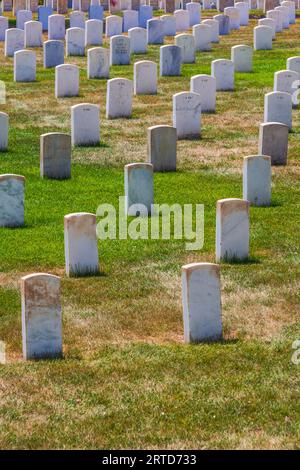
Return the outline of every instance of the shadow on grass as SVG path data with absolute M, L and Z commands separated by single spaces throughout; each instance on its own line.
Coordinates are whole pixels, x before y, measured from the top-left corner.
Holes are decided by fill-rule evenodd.
M 96 272 L 94 271 L 76 272 L 70 272 L 69 276 L 68 276 L 69 278 L 78 279 L 82 278 L 95 277 L 99 278 L 106 277 L 109 275 L 100 270 Z
M 260 264 L 263 262 L 258 258 L 254 257 L 250 257 L 242 259 L 239 259 L 234 257 L 230 258 L 225 257 L 221 260 L 220 264 L 223 265 L 245 265 Z

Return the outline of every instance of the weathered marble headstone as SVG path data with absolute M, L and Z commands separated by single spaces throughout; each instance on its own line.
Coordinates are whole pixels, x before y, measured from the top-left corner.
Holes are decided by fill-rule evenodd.
M 149 5 L 141 5 L 139 11 L 139 26 L 146 29 L 147 27 L 147 21 L 153 17 L 153 7 Z
M 249 23 L 249 4 L 246 2 L 237 2 L 236 4 L 235 2 L 235 7 L 239 10 L 240 18 L 240 26 L 247 26 Z
M 101 20 L 91 19 L 93 20 L 87 20 L 85 26 L 85 45 L 101 46 L 103 42 L 103 21 Z
M 234 64 L 234 68 L 235 72 L 251 72 L 252 70 L 253 56 L 253 51 L 252 47 L 245 45 L 236 45 L 231 48 L 231 59 Z
M 218 59 L 211 62 L 211 75 L 216 78 L 216 91 L 232 91 L 234 88 L 234 65 L 231 60 L 223 59 Z
M 276 21 L 270 18 L 263 18 L 258 20 L 258 26 L 267 26 L 272 28 L 272 39 L 275 39 L 276 35 Z
M 212 33 L 211 26 L 207 25 L 208 24 L 201 23 L 201 24 L 193 26 L 193 35 L 195 39 L 195 45 L 196 51 L 210 51 L 211 49 L 211 43 Z
M 88 79 L 101 78 L 109 78 L 109 49 L 100 47 L 96 47 L 88 50 Z
M 258 153 L 261 155 L 267 155 L 271 157 L 271 161 L 272 165 L 287 165 L 288 143 L 288 135 L 289 129 L 287 125 L 279 123 L 274 122 L 272 123 L 261 123 L 259 131 L 259 140 Z
M 147 148 L 148 162 L 152 164 L 154 171 L 176 171 L 177 147 L 177 135 L 176 128 L 166 125 L 158 125 L 148 128 L 147 135 Z
M 30 21 L 26 22 L 24 27 L 25 35 L 25 46 L 26 48 L 31 47 L 41 47 L 42 45 L 42 25 L 40 22 L 36 21 Z
M 24 26 L 27 21 L 31 21 L 32 19 L 32 12 L 28 10 L 19 10 L 16 15 L 16 26 L 19 30 L 20 29 L 24 30 Z
M 134 63 L 134 94 L 136 95 L 141 94 L 145 95 L 146 94 L 157 94 L 157 63 L 150 61 L 145 60 L 139 61 Z
M 287 7 L 279 6 L 277 7 L 275 7 L 275 11 L 280 11 L 282 14 L 282 28 L 284 29 L 288 29 L 289 27 L 289 10 Z
M 181 47 L 181 62 L 184 63 L 194 63 L 195 61 L 195 39 L 193 35 L 185 33 L 182 33 L 176 36 L 175 37 L 175 45 Z
M 207 19 L 202 21 L 202 24 L 209 26 L 212 29 L 210 30 L 211 36 L 211 42 L 214 43 L 219 43 L 219 21 L 212 19 Z
M 186 10 L 177 10 L 174 12 L 174 16 L 176 21 L 176 32 L 179 32 L 188 31 L 190 25 L 189 23 L 190 21 L 189 16 L 189 12 Z
M 296 57 L 291 57 L 287 59 L 287 70 L 293 71 L 298 73 L 300 78 L 300 56 L 294 56 Z
M 123 14 L 123 30 L 124 32 L 128 32 L 129 29 L 140 26 L 139 25 L 139 15 L 137 11 L 133 10 L 125 10 Z
M 131 164 L 125 165 L 124 170 L 125 204 L 125 214 L 131 216 L 146 216 L 151 214 L 151 206 L 154 202 L 153 175 L 153 165 L 148 163 L 133 163 Z
M 69 56 L 84 56 L 85 54 L 85 30 L 81 28 L 75 27 L 74 28 L 70 28 L 66 30 L 66 55 Z
M 0 152 L 6 151 L 8 146 L 8 137 L 9 121 L 9 115 L 3 112 L 0 112 Z
M 24 225 L 24 195 L 25 177 L 23 176 L 12 174 L 2 174 L 0 177 L 0 227 L 18 227 Z
M 163 44 L 164 42 L 164 24 L 162 20 L 160 19 L 154 18 L 156 19 L 151 19 L 147 21 L 147 40 L 148 44 Z
M 0 41 L 4 41 L 5 39 L 5 31 L 9 28 L 9 24 L 8 19 L 7 17 L 0 16 Z
M 176 21 L 174 16 L 168 15 L 162 15 L 161 18 L 162 22 L 163 20 L 163 25 L 164 35 L 167 36 L 175 36 L 176 34 Z
M 271 157 L 263 155 L 261 156 L 250 156 L 244 157 L 243 166 L 243 198 L 251 203 L 251 205 L 258 206 L 269 206 L 271 197 Z
M 44 67 L 47 68 L 55 67 L 64 63 L 64 44 L 62 41 L 58 40 L 48 40 L 43 43 L 43 48 Z
M 92 19 L 103 20 L 103 7 L 100 5 L 90 5 L 89 10 L 89 19 Z
M 264 102 L 264 122 L 276 122 L 286 124 L 291 130 L 292 126 L 292 98 L 290 94 L 285 92 L 272 92 L 265 95 Z
M 113 36 L 122 34 L 122 18 L 118 16 L 114 15 L 113 15 L 106 17 L 105 30 L 106 37 L 111 37 Z
M 83 12 L 81 11 L 74 11 L 70 13 L 70 28 L 80 28 L 84 29 L 85 27 L 85 16 Z
M 48 19 L 48 37 L 49 39 L 58 40 L 64 40 L 65 36 L 65 18 L 63 15 L 59 14 L 53 14 L 55 15 L 50 15 Z
M 14 81 L 19 82 L 32 82 L 36 80 L 36 54 L 34 51 L 26 50 L 20 50 L 15 52 L 14 57 Z
M 254 50 L 270 50 L 272 49 L 272 45 L 273 31 L 271 27 L 267 26 L 258 26 L 253 29 L 254 35 Z
M 131 53 L 136 54 L 142 54 L 147 52 L 147 31 L 143 28 L 138 27 L 134 28 L 128 30 L 128 36 L 130 40 L 130 49 Z
M 48 31 L 48 20 L 49 16 L 53 14 L 53 10 L 51 7 L 47 7 L 39 6 L 38 9 L 38 21 L 42 23 L 42 27 L 43 31 Z
M 73 146 L 91 146 L 96 145 L 100 143 L 100 109 L 98 105 L 86 103 L 81 103 L 71 107 L 71 138 Z
M 130 64 L 130 40 L 128 37 L 121 35 L 117 35 L 110 38 L 110 65 L 126 65 Z
M 132 102 L 133 86 L 132 81 L 125 78 L 116 78 L 108 80 L 107 85 L 106 113 L 106 118 L 111 119 L 115 118 L 119 118 L 130 117 L 132 112 Z
M 62 358 L 62 318 L 60 294 L 60 278 L 51 274 L 35 273 L 21 278 L 22 329 L 23 358 L 26 360 L 35 359 Z
M 289 70 L 283 70 L 281 71 L 275 72 L 274 77 L 274 91 L 279 91 L 289 93 L 293 98 L 292 103 L 293 107 L 297 107 L 299 102 L 298 97 L 298 92 L 300 76 L 297 72 Z
M 221 298 L 220 275 L 220 269 L 219 265 L 211 263 L 192 263 L 182 266 L 182 298 L 183 312 L 184 334 L 184 341 L 187 343 L 195 343 L 220 340 L 222 337 L 222 315 Z
M 248 201 L 234 198 L 217 200 L 216 227 L 216 259 L 218 262 L 222 260 L 227 261 L 248 259 L 249 253 L 249 207 L 250 203 Z
M 240 11 L 238 8 L 234 7 L 226 7 L 224 10 L 224 14 L 229 17 L 229 24 L 230 30 L 236 30 L 240 29 Z
M 55 132 L 40 135 L 40 174 L 42 178 L 59 179 L 57 180 L 68 179 L 71 177 L 71 137 L 67 134 Z
M 186 4 L 186 9 L 189 13 L 189 26 L 193 26 L 199 24 L 201 20 L 201 8 L 200 3 L 192 2 Z
M 219 22 L 219 35 L 229 35 L 230 33 L 229 17 L 223 14 L 220 14 L 216 15 L 212 18 Z
M 289 24 L 295 24 L 296 14 L 296 5 L 294 1 L 283 1 L 282 3 L 281 1 L 281 6 L 288 8 L 289 12 Z
M 270 18 L 275 20 L 276 22 L 276 33 L 282 32 L 283 28 L 283 17 L 282 12 L 281 12 L 277 10 L 271 10 L 267 12 L 267 18 Z
M 5 32 L 5 56 L 13 57 L 15 52 L 24 49 L 25 39 L 24 31 L 20 29 L 16 28 L 10 28 L 12 29 L 7 29 Z
M 63 64 L 55 67 L 55 98 L 67 97 L 78 96 L 79 92 L 79 70 L 78 66 L 70 64 Z
M 201 99 L 201 112 L 215 112 L 216 106 L 216 79 L 209 75 L 202 74 L 191 77 L 191 91 L 200 95 Z
M 99 272 L 98 247 L 96 232 L 96 217 L 94 214 L 82 212 L 84 213 L 77 213 L 69 214 L 64 217 L 64 228 L 65 254 L 66 272 L 67 276 L 93 275 Z
M 160 76 L 177 76 L 181 75 L 181 47 L 174 45 L 166 45 L 160 47 Z
M 178 139 L 195 138 L 199 138 L 201 134 L 201 97 L 199 94 L 192 92 L 181 92 L 173 95 L 173 125 L 176 129 Z
M 68 0 L 57 0 L 57 13 L 60 14 L 64 15 L 68 13 Z

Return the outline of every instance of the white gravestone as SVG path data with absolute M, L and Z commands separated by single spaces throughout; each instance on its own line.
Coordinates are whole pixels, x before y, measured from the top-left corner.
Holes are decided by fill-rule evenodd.
M 125 10 L 123 14 L 123 30 L 124 32 L 128 32 L 129 29 L 134 28 L 139 26 L 139 20 L 138 22 L 139 15 L 138 11 L 132 10 Z
M 239 10 L 240 16 L 240 26 L 248 26 L 249 22 L 249 4 L 245 2 L 237 2 L 236 4 L 235 2 L 235 7 Z
M 67 134 L 53 132 L 41 135 L 40 138 L 40 177 L 45 178 L 62 180 L 71 178 L 71 137 Z
M 234 65 L 231 60 L 223 59 L 218 59 L 211 62 L 211 75 L 216 78 L 216 91 L 230 91 L 234 89 Z
M 195 45 L 196 51 L 211 51 L 212 27 L 206 24 L 202 23 L 201 24 L 193 26 L 193 35 L 195 39 Z
M 228 7 L 224 8 L 224 15 L 228 16 L 229 18 L 229 24 L 230 30 L 236 30 L 240 29 L 240 11 L 238 8 L 234 7 Z
M 272 49 L 272 45 L 273 31 L 271 27 L 267 26 L 258 26 L 253 29 L 254 35 L 254 50 L 270 50 Z
M 62 316 L 60 294 L 60 277 L 49 274 L 37 273 L 21 277 L 21 284 L 22 322 L 22 333 L 23 355 L 24 360 L 55 358 L 62 358 Z
M 142 54 L 147 53 L 147 31 L 143 28 L 138 27 L 134 28 L 128 30 L 128 36 L 130 40 L 130 49 L 131 53 L 136 54 Z
M 293 102 L 293 107 L 297 107 L 298 103 L 298 92 L 300 75 L 297 72 L 288 70 L 281 71 L 275 72 L 274 77 L 274 91 L 279 91 L 288 93 L 293 97 L 292 104 Z
M 296 14 L 296 3 L 293 1 L 283 1 L 280 6 L 287 7 L 289 11 L 289 24 L 295 24 Z
M 152 18 L 154 19 L 147 20 L 147 40 L 148 44 L 163 44 L 164 42 L 165 27 L 163 22 L 161 19 L 157 18 Z
M 24 225 L 24 195 L 25 177 L 23 176 L 12 174 L 4 174 L 0 176 L 0 227 L 19 227 Z
M 266 13 L 267 18 L 269 18 L 274 19 L 276 23 L 276 33 L 278 33 L 282 32 L 283 28 L 283 19 L 282 12 L 281 12 L 277 10 L 271 10 Z
M 58 40 L 48 40 L 43 43 L 44 61 L 44 67 L 47 68 L 55 67 L 64 63 L 64 44 L 62 41 Z
M 176 34 L 176 20 L 174 16 L 172 15 L 163 15 L 162 14 L 161 19 L 163 22 L 163 27 L 164 35 L 167 36 L 175 36 Z
M 177 76 L 181 75 L 181 47 L 174 45 L 166 45 L 160 47 L 160 76 Z
M 83 12 L 79 11 L 75 11 L 70 13 L 70 28 L 80 28 L 84 29 L 85 27 L 85 16 Z
M 214 19 L 205 19 L 207 20 L 203 20 L 201 24 L 203 24 L 211 27 L 210 36 L 210 42 L 215 43 L 219 43 L 219 21 L 218 21 Z
M 235 73 L 236 72 L 252 72 L 253 55 L 253 51 L 252 47 L 245 45 L 236 45 L 231 48 L 231 59 L 234 64 Z
M 97 46 L 101 46 L 103 42 L 103 20 L 92 19 L 86 21 L 85 34 L 85 46 L 90 46 L 88 45 Z
M 272 39 L 275 39 L 276 35 L 276 21 L 270 18 L 263 18 L 258 20 L 258 26 L 267 26 L 272 28 Z
M 64 230 L 65 254 L 66 272 L 67 276 L 93 275 L 99 272 L 98 249 L 98 245 L 96 233 L 96 216 L 92 213 L 77 213 L 69 214 L 64 217 Z
M 19 82 L 32 82 L 36 80 L 36 54 L 34 51 L 26 50 L 21 50 L 14 53 L 14 81 Z
M 264 122 L 277 122 L 285 124 L 291 129 L 292 127 L 292 100 L 291 95 L 285 92 L 272 92 L 265 95 L 264 102 Z
M 271 197 L 271 157 L 263 155 L 261 156 L 250 156 L 244 157 L 243 166 L 243 198 L 251 203 L 251 205 L 258 206 L 269 206 Z
M 195 343 L 220 340 L 222 337 L 222 316 L 221 297 L 220 274 L 220 269 L 219 265 L 211 263 L 191 263 L 182 267 L 182 298 L 183 312 L 184 334 L 184 341 L 187 343 Z
M 125 165 L 124 170 L 125 202 L 125 214 L 131 216 L 144 216 L 151 215 L 151 207 L 154 202 L 153 177 L 153 168 L 152 164 L 146 163 L 135 163 L 131 164 Z
M 226 261 L 241 260 L 247 259 L 249 255 L 249 207 L 250 203 L 245 200 L 232 198 L 230 199 L 217 200 L 216 227 L 216 259 L 218 262 L 222 260 Z
M 116 78 L 108 80 L 107 85 L 106 113 L 106 118 L 110 119 L 117 118 L 131 117 L 132 109 L 132 103 L 133 85 L 131 80 L 124 78 Z
M 109 50 L 105 48 L 100 47 L 96 47 L 88 50 L 88 79 L 98 78 L 96 79 L 105 78 L 109 78 Z
M 25 46 L 26 48 L 33 47 L 41 47 L 43 42 L 42 39 L 42 25 L 40 22 L 36 21 L 29 21 L 25 23 L 24 32 L 25 30 Z
M 78 96 L 79 92 L 79 70 L 78 66 L 71 64 L 63 64 L 55 67 L 55 98 L 67 97 Z
M 67 29 L 66 34 L 66 52 L 67 56 L 84 56 L 85 54 L 85 30 L 81 28 L 75 27 Z
M 216 108 L 216 79 L 210 75 L 202 74 L 191 77 L 191 91 L 200 95 L 201 99 L 201 112 L 215 112 Z
M 190 19 L 189 12 L 186 10 L 177 10 L 174 12 L 174 16 L 176 21 L 176 32 L 179 32 L 188 31 L 190 26 Z
M 162 172 L 167 171 L 176 171 L 177 149 L 177 133 L 174 127 L 166 125 L 159 125 L 148 128 L 147 137 L 147 161 L 153 165 L 153 170 Z
M 110 38 L 110 65 L 130 65 L 130 39 L 127 37 L 122 35 L 118 35 Z
M 141 95 L 152 94 L 157 94 L 157 63 L 150 61 L 143 60 L 145 61 L 139 61 L 134 63 L 134 94 L 136 95 L 143 94 Z
M 200 3 L 192 2 L 186 4 L 186 9 L 189 13 L 189 26 L 191 27 L 195 25 L 200 23 L 201 19 L 201 7 Z
M 9 57 L 13 57 L 15 52 L 24 49 L 25 41 L 24 31 L 20 29 L 14 28 L 10 28 L 12 29 L 7 29 L 5 32 L 5 56 Z
M 3 112 L 0 112 L 0 152 L 6 151 L 8 146 L 8 139 L 9 121 L 9 115 Z
M 287 59 L 287 70 L 297 72 L 299 75 L 300 78 L 300 56 L 294 56 L 296 57 L 291 57 Z
M 289 129 L 287 125 L 275 122 L 272 123 L 261 123 L 259 130 L 259 137 L 258 154 L 263 155 L 267 155 L 271 157 L 271 165 L 287 165 L 288 143 L 288 135 Z
M 175 37 L 175 45 L 179 46 L 181 49 L 181 62 L 184 63 L 194 63 L 195 61 L 195 39 L 193 35 L 191 34 L 183 33 L 176 36 Z
M 16 19 L 16 26 L 19 30 L 20 29 L 24 30 L 24 26 L 27 21 L 31 21 L 32 19 L 32 12 L 28 10 L 20 10 L 17 12 Z
M 0 17 L 0 41 L 5 41 L 5 32 L 9 27 L 9 25 L 8 18 L 1 16 Z
M 98 105 L 85 103 L 81 103 L 71 107 L 71 138 L 73 146 L 89 146 L 96 145 L 100 143 L 100 109 Z
M 181 92 L 173 95 L 173 125 L 176 129 L 178 139 L 191 138 L 199 138 L 201 134 L 201 97 L 199 94 L 192 92 Z
M 106 18 L 106 19 L 105 29 L 106 37 L 111 37 L 115 35 L 119 35 L 122 34 L 122 18 L 119 18 L 121 17 L 115 15 L 111 15 Z
M 280 11 L 282 14 L 282 28 L 284 29 L 288 29 L 289 27 L 289 9 L 285 7 L 279 6 L 277 7 L 275 7 L 275 11 Z
M 64 15 L 58 14 L 54 14 L 49 16 L 48 21 L 48 37 L 49 39 L 58 40 L 64 40 L 65 36 L 66 29 L 65 26 L 65 19 Z

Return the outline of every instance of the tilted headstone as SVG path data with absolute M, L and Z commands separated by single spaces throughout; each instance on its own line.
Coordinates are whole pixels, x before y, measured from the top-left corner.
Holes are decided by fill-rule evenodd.
M 195 39 L 195 45 L 196 51 L 210 51 L 211 49 L 211 43 L 212 33 L 211 26 L 201 23 L 201 24 L 193 26 L 193 35 Z
M 124 32 L 128 32 L 129 29 L 140 26 L 139 25 L 139 15 L 137 11 L 133 10 L 125 10 L 123 14 L 123 30 Z
M 32 20 L 32 12 L 28 10 L 19 10 L 16 15 L 16 26 L 19 30 L 20 29 L 24 30 L 25 23 Z
M 88 78 L 91 79 L 109 78 L 109 49 L 100 47 L 96 47 L 88 50 Z
M 234 198 L 217 200 L 216 225 L 216 261 L 222 261 L 246 260 L 249 256 L 249 201 Z
M 143 94 L 141 95 L 150 94 L 157 94 L 157 63 L 150 61 L 145 60 L 139 61 L 134 63 L 134 94 L 136 95 Z
M 153 175 L 153 168 L 152 164 L 146 163 L 134 163 L 125 165 L 124 170 L 125 203 L 125 214 L 131 216 L 146 216 L 151 214 L 151 207 L 154 202 Z
M 216 91 L 232 91 L 234 88 L 234 65 L 231 60 L 223 59 L 218 59 L 211 62 L 211 75 L 216 78 Z
M 107 85 L 106 113 L 106 118 L 111 119 L 115 118 L 119 118 L 130 117 L 132 112 L 132 102 L 133 86 L 132 81 L 125 78 L 116 78 L 108 80 Z
M 236 30 L 240 29 L 240 11 L 238 8 L 234 7 L 226 7 L 224 10 L 224 14 L 229 17 L 229 24 L 230 30 Z
M 64 44 L 62 41 L 58 40 L 48 40 L 43 43 L 43 49 L 44 67 L 47 68 L 55 67 L 58 65 L 64 64 Z
M 214 43 L 219 43 L 219 21 L 212 19 L 205 19 L 207 20 L 203 20 L 201 24 L 207 25 L 210 26 L 211 30 L 210 29 L 211 37 L 211 42 Z
M 50 15 L 48 19 L 48 38 L 52 40 L 64 40 L 66 28 L 65 27 L 65 18 L 63 15 L 59 14 L 53 14 L 55 15 Z
M 59 179 L 57 180 L 68 179 L 71 177 L 71 135 L 55 132 L 40 135 L 40 175 L 42 178 Z
M 141 5 L 139 11 L 139 26 L 146 29 L 147 27 L 147 21 L 153 17 L 153 7 L 149 5 Z
M 163 28 L 165 37 L 166 36 L 175 36 L 176 34 L 176 21 L 174 16 L 168 15 L 163 15 L 160 17 L 163 22 Z
M 253 51 L 252 47 L 245 45 L 236 45 L 231 48 L 231 59 L 234 64 L 234 68 L 235 72 L 251 72 L 253 67 L 252 68 L 253 60 Z
M 258 26 L 267 26 L 272 28 L 272 39 L 275 39 L 276 35 L 276 21 L 271 18 L 263 18 L 258 20 Z
M 201 134 L 201 97 L 199 94 L 192 92 L 181 92 L 173 95 L 173 125 L 176 129 L 178 139 L 195 138 L 199 138 Z
M 85 26 L 85 45 L 101 46 L 103 43 L 103 21 L 101 20 L 91 19 L 93 20 L 87 20 Z
M 162 172 L 167 171 L 176 171 L 177 147 L 177 133 L 174 127 L 166 125 L 159 125 L 148 128 L 147 135 L 147 161 L 153 165 L 153 170 Z
M 96 233 L 96 217 L 94 214 L 82 212 L 84 213 L 75 213 L 69 214 L 64 217 L 64 230 L 65 252 L 65 256 L 66 272 L 67 276 L 72 276 L 93 275 L 99 272 L 98 249 L 98 245 Z
M 49 274 L 38 273 L 21 277 L 22 328 L 23 359 L 27 360 L 36 359 L 62 358 L 62 317 L 60 293 L 60 277 Z
M 121 35 L 117 35 L 110 38 L 110 65 L 130 65 L 130 40 L 128 37 Z
M 174 45 L 166 45 L 160 47 L 160 76 L 177 76 L 181 75 L 181 47 Z
M 191 91 L 200 95 L 201 99 L 201 112 L 215 112 L 216 106 L 216 79 L 209 75 L 202 74 L 191 77 Z
M 111 37 L 113 36 L 122 34 L 122 18 L 119 18 L 121 17 L 115 15 L 111 15 L 111 16 L 106 17 L 105 31 L 106 37 Z
M 244 157 L 243 166 L 243 198 L 251 203 L 251 205 L 258 206 L 269 206 L 271 197 L 271 157 L 263 155 L 261 156 L 250 156 Z
M 147 40 L 148 44 L 163 44 L 164 42 L 164 24 L 162 20 L 160 19 L 154 18 L 156 19 L 151 19 L 147 21 Z
M 78 96 L 79 92 L 79 70 L 78 66 L 70 64 L 63 64 L 55 67 L 55 98 L 67 97 Z
M 253 29 L 254 36 L 254 50 L 270 50 L 272 49 L 272 45 L 273 31 L 271 27 L 267 26 L 258 26 Z
M 32 82 L 36 80 L 36 54 L 34 51 L 26 50 L 20 50 L 15 52 L 14 57 L 14 81 L 19 82 Z
M 42 47 L 43 42 L 42 39 L 42 25 L 40 22 L 36 21 L 29 21 L 25 23 L 25 29 L 24 27 L 25 35 L 25 46 L 26 48 L 33 47 Z
M 85 30 L 81 28 L 75 27 L 74 28 L 70 28 L 66 30 L 66 55 L 69 56 L 84 56 L 85 54 Z
M 176 32 L 179 32 L 188 31 L 190 26 L 190 16 L 188 11 L 186 10 L 177 10 L 174 12 L 174 16 L 176 21 Z
M 130 49 L 131 53 L 136 54 L 142 54 L 147 52 L 147 31 L 143 28 L 138 27 L 134 28 L 128 30 L 128 36 L 130 40 Z
M 0 41 L 4 41 L 5 39 L 5 32 L 9 27 L 9 22 L 7 17 L 0 16 Z
M 71 107 L 71 138 L 73 146 L 89 146 L 98 145 L 100 142 L 100 109 L 98 105 L 86 103 L 81 103 Z
M 184 63 L 194 63 L 195 61 L 195 39 L 193 35 L 185 33 L 182 33 L 176 36 L 175 37 L 175 45 L 181 47 L 181 62 Z
M 216 15 L 212 18 L 219 22 L 219 35 L 229 35 L 230 33 L 229 17 L 223 14 L 218 14 L 220 15 Z
M 8 139 L 9 121 L 9 115 L 3 112 L 0 112 L 0 152 L 6 151 L 8 146 Z
M 292 126 L 292 98 L 290 94 L 285 92 L 272 92 L 265 95 L 264 102 L 264 122 L 276 122 L 286 124 L 291 130 Z
M 267 155 L 271 157 L 271 161 L 272 165 L 287 165 L 288 143 L 288 135 L 289 129 L 287 125 L 279 123 L 274 122 L 272 123 L 261 123 L 259 131 L 259 138 L 258 153 L 261 155 Z
M 25 177 L 23 176 L 12 174 L 2 174 L 0 177 L 0 227 L 19 227 L 24 225 L 24 195 Z
M 220 269 L 219 265 L 211 263 L 192 263 L 182 266 L 182 298 L 183 312 L 184 334 L 184 341 L 187 343 L 196 343 L 220 340 L 222 337 L 222 316 L 221 297 L 220 274 Z
M 196 25 L 200 23 L 201 19 L 201 8 L 200 3 L 192 2 L 188 3 L 187 2 L 186 9 L 189 13 L 189 25 L 190 27 Z

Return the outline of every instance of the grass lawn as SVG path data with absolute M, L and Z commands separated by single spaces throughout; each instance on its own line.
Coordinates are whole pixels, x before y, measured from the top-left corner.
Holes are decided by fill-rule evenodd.
M 178 172 L 154 175 L 155 203 L 205 204 L 205 236 L 203 250 L 186 252 L 184 241 L 107 240 L 99 242 L 101 276 L 67 279 L 64 274 L 63 216 L 69 213 L 86 211 L 95 213 L 100 203 L 118 204 L 118 198 L 124 194 L 123 164 L 146 160 L 147 127 L 159 124 L 172 124 L 172 94 L 189 90 L 192 75 L 210 72 L 211 60 L 230 57 L 231 46 L 239 44 L 252 44 L 257 19 L 251 19 L 249 26 L 222 37 L 210 52 L 197 53 L 196 64 L 182 66 L 182 77 L 160 77 L 157 96 L 134 96 L 132 119 L 105 120 L 106 80 L 87 80 L 86 58 L 67 58 L 67 62 L 80 66 L 80 97 L 56 100 L 54 96 L 54 69 L 43 69 L 41 49 L 37 51 L 37 82 L 13 83 L 13 58 L 4 58 L 4 44 L 0 42 L 0 79 L 6 83 L 7 102 L 0 110 L 8 113 L 10 121 L 9 150 L 0 154 L 0 173 L 14 173 L 26 176 L 25 225 L 22 229 L 0 229 L 0 339 L 6 343 L 7 363 L 0 366 L 0 448 L 14 449 L 61 448 L 202 448 L 243 448 L 294 449 L 300 447 L 300 367 L 291 362 L 293 340 L 300 339 L 299 248 L 300 196 L 299 173 L 300 129 L 299 110 L 293 110 L 293 129 L 289 137 L 288 166 L 272 168 L 272 203 L 270 208 L 251 208 L 251 257 L 248 263 L 221 264 L 224 341 L 215 344 L 185 345 L 183 339 L 180 275 L 182 265 L 194 261 L 214 261 L 216 200 L 228 197 L 242 197 L 242 165 L 244 156 L 258 154 L 258 126 L 263 119 L 263 94 L 272 91 L 274 72 L 285 69 L 287 57 L 300 55 L 300 18 L 297 23 L 277 36 L 272 51 L 255 51 L 253 73 L 235 75 L 235 92 L 217 92 L 217 114 L 202 114 L 202 140 L 178 141 Z M 21 336 L 20 276 L 34 272 L 48 272 L 62 276 L 64 361 L 22 361 Z M 101 145 L 97 147 L 75 148 L 72 155 L 72 179 L 65 181 L 42 180 L 39 175 L 39 135 L 48 132 L 70 132 L 70 106 L 82 102 L 101 104 Z M 132 66 L 111 67 L 111 77 L 133 78 L 133 62 L 144 59 L 159 61 L 159 46 L 150 46 L 148 54 L 132 57 Z M 204 12 L 204 18 L 216 13 Z

